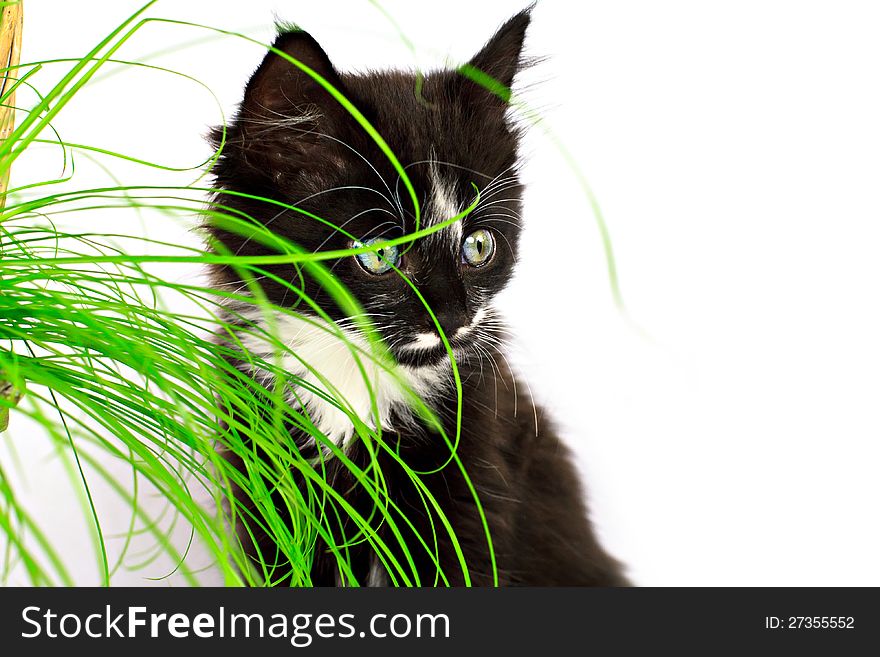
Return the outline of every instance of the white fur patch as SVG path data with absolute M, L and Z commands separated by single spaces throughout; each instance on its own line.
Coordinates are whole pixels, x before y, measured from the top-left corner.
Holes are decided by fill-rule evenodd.
M 477 311 L 469 324 L 458 328 L 455 334 L 455 337 L 461 337 L 467 334 L 481 322 L 485 317 L 487 313 L 486 307 L 482 307 Z
M 429 175 L 431 187 L 431 194 L 427 209 L 427 215 L 426 222 L 428 226 L 444 222 L 452 218 L 462 211 L 455 199 L 454 186 L 441 175 L 436 164 L 432 163 L 429 170 Z M 430 235 L 426 239 L 429 243 L 439 240 L 448 240 L 454 255 L 457 255 L 463 234 L 462 221 L 458 221 L 448 227 Z
M 277 356 L 284 371 L 301 379 L 314 390 L 298 385 L 286 395 L 291 406 L 304 409 L 317 428 L 338 446 L 344 446 L 354 433 L 352 414 L 372 428 L 393 429 L 390 420 L 393 410 L 406 421 L 412 421 L 413 413 L 405 385 L 427 402 L 442 386 L 444 366 L 417 368 L 400 365 L 395 370 L 400 379 L 381 365 L 370 355 L 371 349 L 365 338 L 355 331 L 342 329 L 343 338 L 338 335 L 340 329 L 317 318 L 304 318 L 275 312 L 276 338 L 285 348 L 277 348 L 267 336 L 244 333 L 239 336 L 246 350 L 271 363 Z M 254 307 L 243 314 L 269 335 L 273 335 L 261 310 Z M 341 403 L 345 410 L 321 396 L 319 391 Z M 374 417 L 371 392 L 375 398 L 378 417 Z M 363 367 L 363 372 L 358 366 L 357 358 Z
M 401 350 L 408 351 L 418 351 L 434 349 L 441 344 L 441 340 L 438 334 L 432 333 L 419 333 L 413 341 L 408 344 L 401 347 Z
M 370 567 L 367 578 L 365 583 L 367 587 L 381 587 L 388 586 L 388 579 L 386 571 L 384 567 L 377 556 L 373 555 L 370 562 Z

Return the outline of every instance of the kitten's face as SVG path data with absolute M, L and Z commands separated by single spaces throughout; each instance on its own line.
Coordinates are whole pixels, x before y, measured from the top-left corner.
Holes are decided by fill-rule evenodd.
M 311 68 L 341 92 L 376 129 L 407 172 L 420 207 L 419 229 L 451 219 L 480 199 L 473 211 L 460 221 L 407 245 L 325 262 L 335 276 L 355 295 L 399 361 L 412 366 L 431 365 L 447 357 L 427 303 L 459 358 L 478 353 L 500 338 L 500 329 L 491 309 L 491 300 L 509 281 L 515 261 L 520 229 L 520 187 L 517 176 L 517 136 L 505 117 L 507 102 L 456 71 L 431 72 L 420 85 L 415 75 L 393 72 L 346 75 L 337 73 L 319 45 L 304 32 L 281 34 L 274 46 Z M 417 230 L 415 205 L 400 175 L 376 143 L 327 90 L 281 56 L 269 53 L 248 84 L 241 110 L 228 129 L 226 145 L 214 172 L 220 188 L 280 201 L 327 220 L 331 226 L 305 214 L 241 196 L 219 196 L 217 203 L 246 213 L 276 233 L 310 251 L 343 249 L 407 235 Z M 521 14 L 508 21 L 470 64 L 509 87 L 520 64 L 520 53 L 529 15 Z M 343 328 L 350 323 L 323 288 L 294 267 L 281 265 L 267 268 L 282 280 L 293 281 Z M 271 252 L 258 241 L 214 228 L 212 233 L 231 251 L 250 256 Z M 297 294 L 268 279 L 260 282 L 272 302 L 306 311 Z M 221 281 L 232 284 L 239 278 L 233 271 L 220 271 Z

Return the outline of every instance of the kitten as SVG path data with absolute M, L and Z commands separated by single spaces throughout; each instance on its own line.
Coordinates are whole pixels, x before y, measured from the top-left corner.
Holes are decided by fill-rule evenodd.
M 544 411 L 533 405 L 503 356 L 504 324 L 491 303 L 512 276 L 520 236 L 521 186 L 517 176 L 519 131 L 510 123 L 505 93 L 493 93 L 457 71 L 436 71 L 422 78 L 397 70 L 347 75 L 336 70 L 315 39 L 296 29 L 281 33 L 273 46 L 309 67 L 340 91 L 372 124 L 402 164 L 421 203 L 421 229 L 451 219 L 472 204 L 480 190 L 479 203 L 466 217 L 412 243 L 324 262 L 360 302 L 394 356 L 397 377 L 365 357 L 363 373 L 351 353 L 281 281 L 293 281 L 327 313 L 352 343 L 368 350 L 367 342 L 324 287 L 292 265 L 270 265 L 260 285 L 269 300 L 280 306 L 295 306 L 303 315 L 278 313 L 273 323 L 280 340 L 290 347 L 280 361 L 293 380 L 286 398 L 362 469 L 378 460 L 392 502 L 407 519 L 396 524 L 411 556 L 410 578 L 423 584 L 492 585 L 495 571 L 500 585 L 627 585 L 619 564 L 601 548 L 588 521 L 582 488 L 569 457 Z M 219 190 L 214 207 L 227 214 L 244 213 L 309 252 L 365 245 L 415 232 L 415 207 L 397 172 L 375 142 L 326 88 L 282 57 L 269 52 L 248 83 L 240 109 L 227 128 L 226 143 L 214 170 Z M 399 583 L 367 541 L 352 541 L 345 554 L 352 573 L 345 577 L 323 538 L 314 546 L 311 583 L 322 585 Z M 527 9 L 506 22 L 469 64 L 509 88 L 523 64 L 521 52 L 530 17 Z M 421 299 L 395 269 L 407 276 L 433 311 L 454 352 L 462 386 L 461 434 L 457 452 L 485 513 L 496 562 L 494 569 L 479 508 L 445 441 L 413 407 L 404 390 L 410 386 L 440 418 L 451 441 L 455 438 L 457 395 L 450 358 Z M 347 503 L 367 517 L 374 503 L 344 465 L 325 448 L 322 474 Z M 239 255 L 275 253 L 261 241 L 214 223 L 207 227 L 215 243 Z M 397 459 L 418 472 L 457 536 L 465 567 L 436 513 L 426 511 L 422 495 Z M 371 427 L 380 427 L 388 449 L 371 455 L 355 432 L 352 414 Z M 247 353 L 271 360 L 278 350 L 269 341 L 243 331 L 239 342 Z M 264 558 L 276 559 L 277 547 L 256 522 L 244 534 Z M 233 323 L 267 324 L 262 310 L 239 303 L 229 306 Z M 306 459 L 321 454 L 313 439 L 292 421 L 289 436 Z M 241 275 L 219 265 L 213 273 L 218 285 L 241 291 Z M 401 563 L 407 563 L 386 521 L 373 523 Z M 339 231 L 311 217 L 249 197 L 276 199 L 331 221 Z M 260 382 L 272 378 L 243 355 L 234 364 Z M 351 406 L 347 413 L 326 399 L 327 391 L 339 392 Z M 349 520 L 340 518 L 333 533 L 353 535 Z M 230 453 L 227 458 L 242 469 L 242 460 Z M 374 409 L 366 378 L 376 397 Z

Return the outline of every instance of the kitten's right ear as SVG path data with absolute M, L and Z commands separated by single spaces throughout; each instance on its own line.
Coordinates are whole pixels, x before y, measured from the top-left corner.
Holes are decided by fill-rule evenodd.
M 324 111 L 334 110 L 339 104 L 320 83 L 300 67 L 274 51 L 280 51 L 309 69 L 338 89 L 343 85 L 336 71 L 325 52 L 312 36 L 297 28 L 280 33 L 247 85 L 241 110 L 257 115 L 292 117 L 309 112 L 314 106 Z
M 344 85 L 325 52 L 311 35 L 297 28 L 280 34 L 249 81 L 229 141 L 230 146 L 239 148 L 244 162 L 254 171 L 280 179 L 299 173 L 316 173 L 324 161 L 338 166 L 336 139 L 346 140 L 341 132 L 353 122 L 348 112 L 314 76 L 276 51 L 280 51 L 344 94 Z

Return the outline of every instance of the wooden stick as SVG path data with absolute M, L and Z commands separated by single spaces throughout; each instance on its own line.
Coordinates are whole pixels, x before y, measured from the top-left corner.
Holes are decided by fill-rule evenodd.
M 0 13 L 0 66 L 2 66 L 2 80 L 0 86 L 0 141 L 7 139 L 13 130 L 15 117 L 15 91 L 13 86 L 17 80 L 19 75 L 17 67 L 19 63 L 23 15 L 22 2 L 16 4 L 5 6 Z M 21 391 L 12 383 L 4 379 L 0 370 L 0 395 L 5 403 L 0 406 L 0 434 L 7 429 L 9 420 L 9 404 L 14 405 L 21 399 Z M 5 206 L 6 194 L 8 188 L 10 163 L 0 161 L 0 213 Z
M 16 4 L 5 6 L 0 14 L 0 64 L 3 68 L 0 86 L 0 140 L 5 140 L 13 130 L 15 118 L 15 92 L 12 88 L 19 75 L 17 67 L 20 61 L 21 38 L 23 19 L 23 7 L 21 1 Z M 5 205 L 5 200 L 9 179 L 9 165 L 0 161 L 0 211 Z M 3 97 L 11 88 L 12 90 L 7 97 Z

